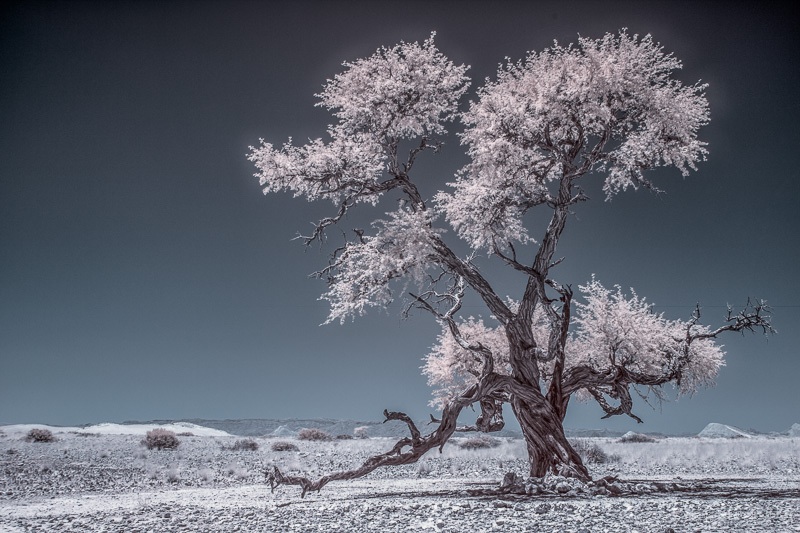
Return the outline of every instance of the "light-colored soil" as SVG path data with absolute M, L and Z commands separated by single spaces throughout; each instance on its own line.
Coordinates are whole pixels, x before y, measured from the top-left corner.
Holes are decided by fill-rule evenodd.
M 334 483 L 301 499 L 297 487 L 279 487 L 273 494 L 264 482 L 264 470 L 275 464 L 288 472 L 317 475 L 358 464 L 368 455 L 391 448 L 391 441 L 378 439 L 315 443 L 295 441 L 299 452 L 271 452 L 272 439 L 255 439 L 261 446 L 255 451 L 224 450 L 239 438 L 230 437 L 182 437 L 178 450 L 150 451 L 140 445 L 141 435 L 80 436 L 69 433 L 58 434 L 54 443 L 29 443 L 9 433 L 0 436 L 0 532 L 35 531 L 117 531 L 121 532 L 218 531 L 320 532 L 399 531 L 577 531 L 769 531 L 800 531 L 800 438 L 738 440 L 664 439 L 655 443 L 620 443 L 607 439 L 591 439 L 612 457 L 610 462 L 590 465 L 594 476 L 614 475 L 644 484 L 667 480 L 682 490 L 625 496 L 591 496 L 583 494 L 528 496 L 488 495 L 509 471 L 524 474 L 526 465 L 523 443 L 505 440 L 499 448 L 466 452 L 453 445 L 425 457 L 421 464 L 377 471 L 361 480 Z

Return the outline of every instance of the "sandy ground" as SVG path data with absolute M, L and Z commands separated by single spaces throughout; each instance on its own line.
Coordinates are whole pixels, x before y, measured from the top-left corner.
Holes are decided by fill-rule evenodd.
M 389 439 L 352 440 L 317 443 L 293 441 L 298 451 L 277 452 L 270 450 L 276 439 L 254 439 L 260 446 L 256 451 L 233 451 L 229 447 L 240 438 L 227 436 L 183 436 L 177 450 L 148 450 L 140 445 L 141 435 L 108 434 L 84 436 L 66 431 L 57 434 L 56 443 L 24 442 L 22 429 L 5 428 L 0 435 L 0 532 L 59 531 L 167 532 L 172 531 L 453 531 L 644 531 L 800 531 L 800 439 L 664 439 L 655 443 L 619 443 L 610 439 L 591 439 L 611 457 L 606 463 L 590 465 L 594 476 L 613 475 L 645 485 L 658 481 L 672 482 L 681 490 L 625 496 L 590 496 L 586 494 L 523 496 L 486 496 L 485 491 L 497 488 L 505 472 L 525 472 L 524 446 L 520 441 L 505 440 L 494 449 L 471 451 L 448 445 L 442 454 L 432 452 L 418 465 L 380 470 L 361 480 L 334 483 L 301 499 L 297 487 L 280 487 L 273 493 L 264 482 L 263 471 L 275 464 L 287 471 L 314 475 L 357 464 L 370 454 L 390 448 Z

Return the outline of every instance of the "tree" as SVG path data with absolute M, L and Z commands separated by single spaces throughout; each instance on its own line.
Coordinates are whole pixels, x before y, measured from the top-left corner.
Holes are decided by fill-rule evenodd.
M 329 284 L 322 298 L 330 303 L 329 323 L 362 315 L 371 307 L 384 308 L 405 292 L 408 310 L 421 309 L 433 315 L 443 329 L 424 366 L 441 413 L 432 432 L 424 436 L 406 414 L 384 411 L 385 418 L 405 421 L 411 433 L 386 453 L 368 459 L 361 467 L 312 480 L 271 471 L 270 480 L 317 491 L 331 480 L 357 478 L 379 467 L 414 462 L 431 449 L 443 447 L 454 431 L 494 432 L 504 427 L 503 406 L 509 403 L 526 439 L 532 477 L 554 472 L 589 480 L 590 474 L 565 436 L 562 423 L 573 394 L 595 399 L 608 416 L 625 414 L 633 418 L 631 388 L 649 388 L 659 395 L 661 386 L 672 383 L 685 393 L 712 381 L 725 355 L 714 339 L 725 331 L 772 331 L 765 302 L 750 302 L 739 312 L 729 309 L 726 324 L 714 330 L 700 324 L 700 307 L 688 321 L 666 319 L 635 293 L 607 289 L 594 279 L 579 288 L 579 295 L 551 275 L 561 260 L 554 255 L 572 209 L 588 199 L 580 184 L 587 179 L 601 179 L 608 198 L 629 188 L 655 188 L 644 172 L 660 166 L 674 167 L 685 176 L 707 155 L 706 144 L 697 138 L 698 130 L 710 120 L 703 84 L 686 86 L 671 76 L 682 64 L 648 36 L 641 38 L 623 31 L 596 39 L 580 38 L 577 45 L 555 46 L 499 68 L 496 81 L 487 81 L 463 113 L 458 107 L 468 88 L 467 66 L 453 64 L 434 46 L 434 35 L 422 43 L 401 43 L 349 64 L 324 87 L 317 104 L 330 110 L 337 121 L 328 128 L 329 140 L 316 139 L 300 147 L 289 142 L 278 148 L 264 141 L 249 154 L 265 194 L 284 190 L 310 200 L 331 200 L 336 212 L 318 221 L 306 244 L 325 239 L 327 230 L 360 204 L 376 206 L 385 195 L 398 200 L 397 207 L 367 228 L 354 230 L 317 275 Z M 428 200 L 420 193 L 414 165 L 423 154 L 440 151 L 446 123 L 458 120 L 462 123 L 461 141 L 470 160 L 447 187 Z M 499 296 L 475 258 L 482 255 L 527 277 L 524 292 L 515 300 Z M 458 315 L 467 292 L 476 293 L 491 314 L 491 323 Z M 550 221 L 536 239 L 528 214 L 532 209 L 549 211 Z M 470 246 L 470 254 L 461 257 L 446 240 L 445 225 Z M 456 427 L 460 412 L 477 403 L 481 413 L 473 426 Z

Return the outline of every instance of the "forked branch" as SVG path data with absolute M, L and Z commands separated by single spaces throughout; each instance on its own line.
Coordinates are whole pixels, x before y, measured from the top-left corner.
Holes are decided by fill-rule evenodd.
M 473 353 L 482 364 L 482 371 L 475 376 L 485 376 L 494 372 L 494 360 L 492 352 L 482 342 L 470 342 L 463 336 L 457 323 L 453 316 L 460 310 L 465 292 L 464 278 L 459 275 L 448 293 L 440 294 L 432 290 L 422 295 L 409 294 L 414 299 L 413 303 L 434 315 L 441 323 L 446 324 L 453 338 L 463 349 Z M 440 311 L 429 302 L 432 297 L 438 303 L 445 301 L 451 302 L 451 307 L 445 312 Z
M 691 330 L 699 322 L 701 315 L 701 306 L 697 305 L 687 328 L 687 341 L 690 342 L 695 339 L 714 338 L 725 331 L 743 332 L 747 331 L 752 332 L 760 331 L 765 335 L 777 333 L 771 324 L 771 309 L 764 300 L 753 300 L 749 298 L 743 309 L 736 314 L 732 306 L 728 305 L 726 320 L 726 324 L 712 331 L 695 333 Z

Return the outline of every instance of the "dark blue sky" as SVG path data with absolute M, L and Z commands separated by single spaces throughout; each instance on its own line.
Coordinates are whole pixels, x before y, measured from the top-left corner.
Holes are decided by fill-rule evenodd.
M 438 47 L 455 62 L 470 64 L 474 88 L 507 56 L 517 60 L 527 51 L 627 27 L 631 33 L 650 33 L 684 62 L 683 82 L 707 81 L 713 122 L 700 133 L 709 143 L 710 158 L 688 180 L 668 171 L 654 177 L 666 195 L 629 191 L 606 204 L 597 186 L 569 223 L 560 253 L 567 258 L 556 272 L 560 281 L 578 285 L 595 273 L 604 284 L 631 286 L 671 317 L 686 318 L 699 300 L 709 324 L 720 324 L 726 303 L 741 304 L 751 295 L 774 304 L 777 337 L 727 336 L 728 364 L 720 373 L 717 387 L 653 410 L 641 402 L 635 412 L 645 420 L 642 431 L 696 432 L 711 420 L 764 430 L 784 430 L 798 420 L 800 288 L 797 277 L 800 185 L 795 154 L 799 143 L 797 18 L 776 6 L 745 3 L 662 2 L 403 2 L 182 2 L 18 3 L 3 7 L 0 34 L 0 423 L 74 424 L 156 418 L 324 417 L 378 419 L 384 407 L 427 417 L 430 392 L 418 369 L 439 328 L 427 315 L 401 321 L 397 312 L 375 313 L 355 323 L 320 327 L 328 310 L 317 298 L 325 286 L 306 276 L 325 264 L 328 249 L 305 249 L 290 237 L 330 211 L 330 204 L 309 205 L 286 196 L 263 197 L 245 155 L 260 136 L 274 143 L 323 135 L 330 116 L 313 105 L 323 82 L 340 71 L 340 62 L 370 55 L 378 46 L 423 39 L 436 29 Z M 465 159 L 455 138 L 425 168 L 431 193 L 445 184 Z M 632 419 L 601 420 L 598 406 L 573 404 L 567 423 L 573 427 L 635 428 Z M 522 282 L 510 274 L 498 274 L 496 285 L 514 295 Z

